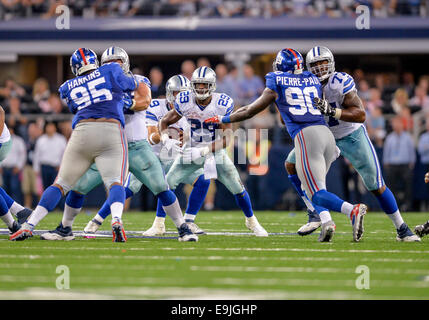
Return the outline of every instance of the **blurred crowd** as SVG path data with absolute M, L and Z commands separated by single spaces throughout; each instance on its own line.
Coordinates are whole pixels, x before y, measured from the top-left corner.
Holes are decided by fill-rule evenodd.
M 399 76 L 394 73 L 365 73 L 362 69 L 342 70 L 352 75 L 366 111 L 366 126 L 369 138 L 373 143 L 383 168 L 385 180 L 396 195 L 404 211 L 412 207 L 413 171 L 417 160 L 429 169 L 429 74 L 415 79 L 413 73 L 405 73 Z M 67 140 L 71 134 L 71 114 L 56 93 L 56 88 L 43 78 L 37 79 L 31 88 L 18 83 L 13 78 L 9 78 L 0 85 L 0 103 L 6 111 L 7 124 L 12 134 L 13 148 L 6 160 L 0 164 L 3 178 L 3 187 L 19 201 L 30 207 L 32 202 L 55 178 Z M 293 143 L 284 129 L 275 106 L 271 106 L 259 115 L 240 124 L 244 129 L 268 129 L 268 141 L 257 141 L 252 153 L 248 153 L 248 162 L 238 166 L 254 203 L 256 209 L 271 209 L 264 207 L 263 199 L 259 204 L 257 199 L 262 197 L 265 188 L 259 178 L 265 176 L 272 169 L 264 164 L 254 165 L 265 156 L 258 148 L 291 147 Z M 209 59 L 202 57 L 196 61 L 186 60 L 181 64 L 181 73 L 190 79 L 193 71 L 199 66 L 208 66 L 213 68 L 217 75 L 217 91 L 230 95 L 234 99 L 236 109 L 253 101 L 261 94 L 265 87 L 263 76 L 256 74 L 251 64 L 245 64 L 241 70 L 224 63 L 212 65 Z M 152 98 L 164 98 L 166 77 L 161 67 L 153 66 L 147 74 L 152 84 Z M 347 172 L 352 171 L 350 164 L 343 159 L 345 171 L 342 175 L 347 177 Z M 141 70 L 134 68 L 133 73 L 142 74 Z M 349 188 L 349 184 L 346 180 L 345 188 Z
M 358 5 L 366 5 L 370 7 L 373 16 L 380 17 L 403 16 L 420 16 L 427 17 L 429 10 L 429 0 L 423 0 L 114 0 L 110 1 L 102 0 L 0 0 L 0 20 L 8 20 L 20 17 L 34 17 L 49 18 L 55 15 L 55 10 L 58 5 L 67 5 L 71 10 L 73 16 L 86 18 L 103 17 L 159 16 L 188 16 L 211 17 L 262 17 L 267 18 L 281 16 L 296 16 L 319 17 L 323 16 L 335 18 L 340 17 L 354 16 Z

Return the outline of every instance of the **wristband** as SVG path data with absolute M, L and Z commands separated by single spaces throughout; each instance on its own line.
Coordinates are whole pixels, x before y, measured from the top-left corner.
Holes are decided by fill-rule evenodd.
M 224 123 L 231 123 L 230 117 L 229 115 L 227 116 L 222 116 L 220 120 L 222 120 L 219 122 Z
M 337 109 L 336 107 L 335 112 L 334 118 L 339 120 L 341 116 L 342 112 L 342 110 L 338 108 Z
M 152 138 L 156 133 L 155 132 L 151 134 L 150 134 L 149 138 L 149 142 L 153 145 L 154 145 L 158 144 L 154 142 Z
M 136 105 L 136 100 L 134 99 L 132 99 L 132 104 L 130 108 L 128 109 L 133 110 Z

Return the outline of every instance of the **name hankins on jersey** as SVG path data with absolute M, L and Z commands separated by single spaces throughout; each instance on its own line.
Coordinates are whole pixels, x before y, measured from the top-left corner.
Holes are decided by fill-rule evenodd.
M 124 128 L 125 123 L 123 109 L 124 104 L 123 99 L 124 92 L 130 92 L 135 90 L 137 86 L 136 80 L 132 77 L 125 74 L 119 64 L 115 63 L 108 63 L 101 66 L 97 69 L 86 75 L 80 76 L 65 82 L 59 89 L 60 97 L 65 100 L 70 110 L 75 116 L 72 122 L 73 129 L 80 120 L 94 118 L 94 119 L 101 118 L 115 119 L 119 121 Z

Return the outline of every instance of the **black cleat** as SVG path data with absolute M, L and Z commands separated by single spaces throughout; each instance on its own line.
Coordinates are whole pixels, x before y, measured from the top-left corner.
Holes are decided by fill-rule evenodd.
M 416 226 L 414 230 L 415 232 L 420 238 L 428 234 L 429 234 L 429 220 L 424 224 Z
M 18 221 L 14 221 L 13 224 L 14 225 L 10 228 L 8 228 L 10 232 L 10 234 L 13 234 L 18 231 L 21 227 L 20 223 Z

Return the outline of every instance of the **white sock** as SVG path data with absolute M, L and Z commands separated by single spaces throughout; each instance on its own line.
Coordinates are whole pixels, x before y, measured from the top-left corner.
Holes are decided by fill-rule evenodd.
M 121 220 L 124 206 L 124 204 L 120 202 L 113 202 L 110 207 L 112 216 L 112 222 L 114 219 L 118 219 Z
M 193 222 L 195 219 L 195 215 L 191 214 L 185 213 L 184 219 L 186 220 L 184 221 L 191 220 Z
M 331 216 L 329 212 L 330 211 L 323 211 L 319 214 L 322 224 L 328 222 L 332 220 Z
M 163 208 L 166 213 L 173 221 L 173 223 L 177 226 L 175 227 L 180 227 L 185 221 L 183 217 L 182 213 L 178 200 L 176 199 L 171 205 L 167 206 L 163 206 Z
M 63 216 L 62 221 L 62 225 L 65 227 L 72 227 L 74 220 L 78 213 L 80 212 L 82 208 L 75 208 L 68 206 L 70 205 L 65 204 Z
M 15 220 L 14 219 L 10 211 L 7 212 L 7 213 L 0 217 L 4 222 L 7 226 L 9 228 L 11 228 L 12 227 Z
M 13 203 L 9 210 L 10 210 L 11 214 L 12 213 L 15 217 L 17 213 L 25 209 L 24 207 L 16 202 L 13 202 Z
M 104 222 L 104 218 L 102 217 L 97 213 L 95 217 L 92 219 L 94 219 L 102 224 Z
M 344 201 L 341 207 L 341 213 L 345 214 L 346 215 L 350 216 L 350 215 L 352 211 L 354 206 L 351 204 L 345 201 Z
M 27 220 L 27 223 L 31 225 L 33 228 L 48 214 L 48 210 L 42 206 L 38 205 L 36 208 Z
M 387 215 L 392 221 L 395 226 L 396 229 L 399 229 L 400 227 L 404 222 L 400 213 L 398 209 L 397 211 L 392 214 L 389 214 Z

